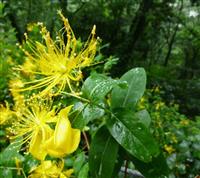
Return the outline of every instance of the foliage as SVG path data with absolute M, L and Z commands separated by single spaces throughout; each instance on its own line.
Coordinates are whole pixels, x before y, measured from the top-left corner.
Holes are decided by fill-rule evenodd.
M 0 36 L 1 41 L 0 50 L 0 171 L 0 177 L 76 177 L 80 178 L 99 177 L 130 177 L 135 174 L 149 178 L 178 177 L 198 177 L 200 167 L 199 156 L 200 128 L 199 113 L 200 109 L 199 60 L 200 53 L 199 46 L 200 36 L 199 5 L 198 1 L 192 0 L 148 0 L 127 1 L 121 0 L 106 1 L 102 0 L 42 0 L 37 2 L 30 0 L 3 0 L 0 4 L 1 31 Z M 61 20 L 56 15 L 57 9 L 62 9 Z M 64 16 L 68 17 L 69 21 Z
M 149 125 L 143 123 L 140 119 L 146 120 L 147 114 L 143 114 L 141 118 L 134 110 L 136 103 L 142 96 L 144 92 L 146 83 L 146 75 L 143 68 L 136 68 L 127 72 L 119 79 L 114 79 L 105 75 L 94 72 L 83 81 L 82 69 L 90 65 L 95 62 L 94 56 L 96 51 L 97 41 L 95 38 L 95 26 L 92 31 L 91 36 L 82 49 L 76 48 L 76 39 L 67 19 L 63 16 L 61 12 L 58 12 L 64 23 L 64 29 L 67 34 L 67 42 L 65 45 L 63 34 L 58 34 L 56 43 L 51 39 L 49 33 L 44 26 L 41 26 L 41 33 L 44 43 L 37 41 L 33 41 L 28 38 L 23 48 L 26 58 L 22 64 L 15 68 L 15 75 L 10 78 L 10 89 L 14 102 L 12 106 L 8 104 L 1 107 L 3 131 L 10 139 L 10 144 L 1 152 L 1 174 L 11 177 L 18 177 L 28 175 L 31 177 L 37 177 L 41 175 L 60 177 L 70 177 L 72 173 L 76 177 L 111 177 L 118 174 L 120 167 L 115 170 L 116 160 L 121 157 L 118 154 L 119 148 L 123 148 L 125 154 L 129 154 L 137 160 L 144 162 L 149 162 L 159 154 L 159 148 L 157 143 L 152 136 L 149 129 Z M 81 140 L 80 133 L 81 131 L 84 139 Z M 89 156 L 89 163 L 84 157 Z
M 29 25 L 38 22 L 44 22 L 53 37 L 62 26 L 59 20 L 54 16 L 58 8 L 62 9 L 64 15 L 68 17 L 77 34 L 85 41 L 87 37 L 92 25 L 96 23 L 97 29 L 97 33 L 103 40 L 103 45 L 109 44 L 107 48 L 103 48 L 103 53 L 107 59 L 114 54 L 113 62 L 116 63 L 116 59 L 118 59 L 117 63 L 110 72 L 112 76 L 120 76 L 128 70 L 136 66 L 140 66 L 145 67 L 149 75 L 150 84 L 154 81 L 160 82 L 160 79 L 170 86 L 175 86 L 171 83 L 181 82 L 179 91 L 173 90 L 170 92 L 175 95 L 176 102 L 179 103 L 181 111 L 189 115 L 193 113 L 194 117 L 200 110 L 198 102 L 199 97 L 195 101 L 190 101 L 193 91 L 183 89 L 182 83 L 190 84 L 190 80 L 196 80 L 200 77 L 199 66 L 199 58 L 200 54 L 199 45 L 200 38 L 199 25 L 200 27 L 199 5 L 198 1 L 192 0 L 149 0 L 151 1 L 141 0 L 134 1 L 128 0 L 114 0 L 110 1 L 100 0 L 42 0 L 39 2 L 34 2 L 30 0 L 20 0 L 16 2 L 15 0 L 5 0 L 2 2 L 6 5 L 2 9 L 5 13 L 7 18 L 16 31 L 16 36 L 19 42 L 22 42 L 24 38 L 23 33 L 27 31 Z M 187 97 L 182 100 L 186 90 Z M 196 86 L 194 90 L 200 90 Z M 179 87 L 179 84 L 174 85 Z M 191 98 L 196 99 L 196 96 Z
M 199 146 L 200 126 L 199 117 L 197 117 L 193 120 L 189 118 L 184 115 L 179 113 L 179 107 L 177 104 L 173 103 L 166 104 L 161 97 L 163 94 L 163 90 L 158 87 L 154 87 L 154 88 L 150 90 L 146 90 L 145 94 L 138 104 L 138 109 L 146 108 L 150 113 L 152 120 L 152 131 L 157 140 L 165 153 L 166 159 L 171 172 L 170 177 L 195 177 L 198 173 L 200 168 L 199 155 L 199 151 L 200 147 Z
M 0 5 L 0 17 L 2 20 L 2 21 L 0 25 L 1 30 L 0 37 L 1 44 L 0 47 L 0 84 L 1 82 L 0 89 L 0 100 L 4 100 L 7 96 L 8 98 L 8 82 L 12 72 L 11 67 L 18 62 L 20 62 L 21 59 L 22 61 L 22 57 L 23 57 L 19 50 L 18 46 L 16 46 L 16 44 L 17 42 L 15 29 L 12 27 L 10 21 L 6 17 L 6 13 L 3 12 L 4 5 L 2 2 Z

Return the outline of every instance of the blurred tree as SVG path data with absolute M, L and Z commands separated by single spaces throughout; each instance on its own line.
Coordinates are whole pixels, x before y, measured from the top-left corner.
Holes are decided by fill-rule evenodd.
M 9 19 L 16 32 L 16 36 L 19 42 L 23 42 L 23 33 L 26 32 L 27 24 L 41 21 L 45 23 L 52 36 L 55 36 L 55 29 L 60 29 L 62 25 L 56 16 L 57 10 L 61 8 L 64 14 L 68 18 L 73 29 L 76 35 L 84 40 L 95 23 L 97 27 L 97 34 L 103 40 L 102 44 L 110 44 L 107 48 L 102 48 L 102 53 L 108 57 L 115 54 L 119 59 L 118 64 L 114 66 L 111 75 L 115 76 L 119 76 L 129 69 L 135 66 L 142 66 L 147 69 L 152 85 L 157 82 L 161 85 L 166 82 L 170 87 L 165 88 L 174 88 L 170 92 L 179 93 L 175 91 L 174 82 L 185 80 L 197 80 L 200 76 L 200 61 L 199 63 L 200 52 L 199 48 L 200 44 L 200 22 L 199 1 L 193 0 L 134 0 L 112 0 L 108 1 L 104 0 L 43 0 L 39 1 L 31 0 L 1 0 L 5 5 L 3 10 Z

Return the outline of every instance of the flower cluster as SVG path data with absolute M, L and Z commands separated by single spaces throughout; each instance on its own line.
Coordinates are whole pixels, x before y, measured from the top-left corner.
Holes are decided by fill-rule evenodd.
M 33 101 L 29 101 L 24 109 L 18 115 L 18 120 L 14 123 L 12 128 L 13 134 L 17 137 L 23 136 L 25 142 L 29 141 L 29 152 L 36 158 L 40 160 L 44 160 L 47 154 L 56 157 L 62 157 L 75 151 L 77 148 L 80 141 L 80 130 L 71 128 L 70 122 L 67 116 L 72 106 L 69 106 L 65 108 L 60 110 L 60 112 L 56 113 L 55 109 L 50 106 L 49 102 L 45 103 L 41 101 L 39 103 L 37 99 L 33 99 Z M 55 127 L 53 130 L 50 126 L 51 122 Z
M 68 169 L 70 170 L 63 171 L 64 166 L 64 162 L 63 161 L 57 164 L 55 162 L 49 161 L 43 161 L 40 165 L 32 170 L 31 171 L 31 176 L 30 174 L 29 178 L 35 178 L 42 177 L 40 178 L 54 177 L 65 178 L 69 178 L 72 173 L 73 173 L 73 169 Z
M 79 50 L 77 46 L 77 40 L 67 20 L 60 11 L 58 12 L 64 24 L 64 28 L 58 33 L 55 42 L 51 37 L 45 26 L 38 24 L 41 30 L 41 35 L 44 42 L 33 41 L 26 36 L 26 49 L 23 48 L 26 58 L 23 64 L 18 66 L 17 69 L 16 77 L 9 81 L 9 85 L 14 104 L 10 107 L 7 102 L 5 105 L 0 105 L 0 109 L 1 113 L 0 118 L 0 124 L 4 124 L 13 116 L 12 125 L 8 128 L 10 135 L 10 139 L 23 138 L 23 142 L 19 144 L 27 145 L 25 150 L 32 155 L 36 159 L 42 163 L 30 171 L 29 178 L 40 177 L 58 177 L 67 178 L 73 173 L 73 169 L 63 170 L 64 166 L 64 162 L 62 161 L 58 163 L 55 161 L 48 160 L 47 155 L 54 158 L 60 158 L 61 160 L 67 155 L 71 154 L 78 148 L 80 141 L 80 130 L 72 128 L 70 121 L 68 117 L 73 105 L 65 106 L 62 107 L 54 106 L 53 98 L 62 93 L 62 91 L 67 90 L 71 95 L 76 96 L 75 84 L 82 79 L 82 68 L 92 65 L 96 51 L 97 41 L 95 37 L 95 26 L 94 26 L 90 35 L 82 50 Z
M 54 42 L 46 28 L 40 22 L 39 25 L 41 28 L 41 34 L 45 44 L 38 42 L 33 42 L 27 37 L 26 43 L 29 48 L 31 52 L 24 50 L 27 57 L 26 62 L 17 69 L 28 75 L 30 75 L 33 80 L 29 81 L 23 83 L 24 87 L 22 87 L 19 91 L 42 89 L 39 95 L 42 96 L 48 95 L 50 92 L 54 92 L 54 94 L 58 94 L 65 89 L 67 85 L 71 92 L 74 92 L 73 88 L 71 83 L 80 81 L 83 77 L 82 74 L 81 69 L 85 67 L 90 66 L 93 61 L 96 52 L 97 42 L 95 35 L 96 26 L 94 26 L 90 35 L 82 50 L 78 51 L 78 47 L 76 38 L 69 24 L 68 20 L 64 17 L 60 11 L 58 12 L 62 19 L 64 23 L 64 30 L 65 31 L 61 30 L 61 34 L 58 34 Z M 65 37 L 63 36 L 66 32 L 67 44 L 65 44 Z

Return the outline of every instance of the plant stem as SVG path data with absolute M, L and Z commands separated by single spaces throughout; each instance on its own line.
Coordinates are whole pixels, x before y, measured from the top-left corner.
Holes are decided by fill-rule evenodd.
M 128 163 L 128 160 L 125 160 L 125 167 L 124 178 L 128 177 L 127 176 Z
M 86 134 L 84 130 L 83 133 L 82 131 L 86 144 L 88 151 L 90 149 L 89 142 Z
M 89 103 L 91 103 L 91 101 L 85 98 L 83 98 L 75 94 L 66 92 L 60 92 L 69 96 L 71 96 L 80 100 L 81 101 Z

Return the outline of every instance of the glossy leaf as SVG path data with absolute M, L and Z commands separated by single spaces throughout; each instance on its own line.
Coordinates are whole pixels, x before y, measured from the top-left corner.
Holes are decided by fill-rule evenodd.
M 15 166 L 15 163 L 16 159 L 23 161 L 24 159 L 24 157 L 18 153 L 21 147 L 22 143 L 22 139 L 18 139 L 16 140 L 9 145 L 5 150 L 0 153 L 0 165 L 6 166 L 10 167 L 8 166 Z
M 77 128 L 82 130 L 89 122 L 102 117 L 104 114 L 104 110 L 94 105 L 86 104 L 84 104 L 80 102 L 79 102 L 74 105 L 74 113 L 70 118 L 72 125 L 73 128 Z M 103 103 L 99 103 L 99 105 L 103 105 Z
M 29 153 L 30 154 L 26 154 L 24 157 L 23 166 L 23 170 L 26 172 L 30 172 L 31 171 L 33 167 L 37 167 L 39 164 L 39 160 L 37 160 Z
M 134 106 L 144 93 L 146 85 L 146 74 L 144 69 L 142 68 L 134 68 L 123 75 L 120 79 L 121 82 L 126 82 L 128 83 L 128 87 L 126 88 L 121 88 L 118 86 L 117 86 L 112 90 L 111 97 L 111 104 L 112 108 L 123 107 L 133 108 Z
M 162 154 L 161 152 L 161 154 L 154 158 L 153 158 L 151 162 L 147 163 L 145 163 L 141 161 L 134 158 L 131 159 L 133 162 L 137 170 L 139 170 L 145 177 L 152 178 L 166 178 L 164 177 L 168 176 L 169 170 L 169 168 L 166 162 L 166 160 Z
M 90 172 L 93 178 L 111 178 L 114 169 L 115 163 L 116 158 L 117 160 L 118 145 L 116 141 L 113 138 L 105 127 L 102 127 L 96 134 L 93 139 L 91 145 L 89 153 L 89 164 Z
M 152 156 L 156 156 L 159 152 L 159 149 L 157 144 L 149 131 L 149 129 L 147 129 L 145 125 L 138 121 L 134 116 L 133 112 L 129 111 L 125 109 L 118 109 L 114 114 L 113 112 L 112 117 L 107 120 L 107 126 L 111 134 L 122 147 L 129 152 L 129 153 L 137 158 L 142 161 L 147 162 L 151 161 L 152 157 Z
M 147 110 L 140 110 L 142 111 L 137 111 L 139 112 L 135 113 L 135 117 L 138 118 L 138 122 L 139 121 L 148 128 L 149 128 L 151 122 L 151 118 Z
M 95 73 L 88 78 L 86 80 L 84 83 L 82 88 L 83 96 L 89 99 L 95 100 L 99 100 L 104 99 L 105 96 L 110 92 L 112 88 L 118 85 L 123 85 L 124 82 L 118 81 L 120 80 L 115 80 L 104 75 Z

